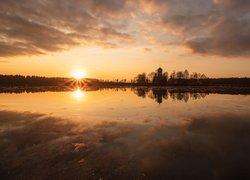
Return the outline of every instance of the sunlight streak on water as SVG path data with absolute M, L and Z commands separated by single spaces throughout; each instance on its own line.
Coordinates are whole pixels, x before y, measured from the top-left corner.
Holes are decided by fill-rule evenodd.
M 76 90 L 72 92 L 72 96 L 77 100 L 79 101 L 83 99 L 85 96 L 86 95 L 85 92 L 79 89 Z

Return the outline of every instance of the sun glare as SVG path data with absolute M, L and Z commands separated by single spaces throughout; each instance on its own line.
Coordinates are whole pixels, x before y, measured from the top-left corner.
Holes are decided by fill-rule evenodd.
M 74 99 L 81 100 L 85 95 L 85 94 L 82 90 L 78 89 L 74 91 L 72 95 L 76 98 Z
M 85 78 L 86 76 L 86 71 L 84 69 L 78 68 L 76 69 L 74 69 L 72 75 L 75 79 L 79 80 Z

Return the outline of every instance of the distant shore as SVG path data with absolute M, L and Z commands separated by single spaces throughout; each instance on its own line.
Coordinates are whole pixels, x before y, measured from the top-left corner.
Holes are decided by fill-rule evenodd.
M 164 83 L 159 83 L 145 82 L 141 83 L 135 82 L 129 82 L 125 80 L 118 80 L 110 81 L 98 79 L 93 79 L 87 78 L 78 80 L 71 78 L 61 78 L 53 77 L 55 78 L 48 77 L 32 76 L 10 75 L 0 75 L 0 87 L 36 87 L 49 86 L 69 88 L 73 88 L 77 87 L 82 88 L 90 87 L 93 88 L 116 87 L 126 87 L 141 86 L 152 87 L 159 86 L 157 87 L 182 86 L 198 86 L 202 87 L 207 86 L 233 86 L 250 87 L 250 78 L 217 78 L 195 79 L 169 79 Z
M 127 88 L 132 89 L 145 91 L 146 90 L 156 90 L 163 89 L 173 93 L 202 93 L 223 94 L 243 94 L 241 95 L 247 94 L 245 95 L 250 94 L 250 86 L 137 86 L 133 85 L 133 86 L 129 85 L 131 86 L 119 86 L 97 87 L 92 87 L 88 86 L 84 87 L 75 87 L 75 88 L 63 86 L 20 86 L 4 87 L 0 87 L 0 93 L 27 93 L 48 92 L 66 92 L 73 91 L 77 89 L 79 89 L 83 91 L 95 91 L 107 89 L 113 89 L 118 91 L 121 90 L 126 90 Z

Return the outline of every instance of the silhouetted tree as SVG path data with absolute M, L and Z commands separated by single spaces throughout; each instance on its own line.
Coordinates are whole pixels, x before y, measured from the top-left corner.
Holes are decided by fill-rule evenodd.
M 206 75 L 204 74 L 202 74 L 200 78 L 201 79 L 207 79 Z
M 176 74 L 176 79 L 184 79 L 184 73 L 182 71 L 178 71 Z
M 189 79 L 189 73 L 187 69 L 184 71 L 184 79 Z
M 146 79 L 146 74 L 144 73 L 140 74 L 138 74 L 135 78 L 135 82 L 139 84 L 146 84 L 148 81 L 147 77 Z
M 165 72 L 164 75 L 168 81 L 169 76 L 168 78 L 168 72 Z
M 193 72 L 191 76 L 191 79 L 198 79 L 198 73 L 194 72 Z
M 171 79 L 176 79 L 176 71 L 173 71 L 170 76 Z
M 147 77 L 148 81 L 151 82 L 152 82 L 155 74 L 155 72 L 152 72 L 148 74 Z

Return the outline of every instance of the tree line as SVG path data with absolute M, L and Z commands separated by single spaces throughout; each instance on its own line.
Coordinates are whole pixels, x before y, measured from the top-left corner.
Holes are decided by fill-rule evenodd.
M 32 76 L 13 75 L 12 75 L 0 75 L 0 86 L 57 86 L 62 85 L 68 82 L 69 80 L 69 78 L 52 78 L 48 77 Z
M 208 79 L 208 78 L 205 74 L 197 73 L 198 72 L 189 73 L 188 69 L 183 71 L 173 71 L 170 75 L 168 72 L 164 72 L 163 75 L 164 79 L 165 77 L 166 82 L 170 82 L 174 80 L 195 80 L 204 79 Z M 142 84 L 153 83 L 153 79 L 154 79 L 156 73 L 154 72 L 152 72 L 148 74 L 144 73 L 138 74 L 132 81 L 132 82 Z
M 126 79 L 118 80 L 108 81 L 96 79 L 90 79 L 76 80 L 72 78 L 52 77 L 31 76 L 13 75 L 0 75 L 0 86 L 4 87 L 23 86 L 54 86 L 77 87 L 115 87 L 138 86 L 189 86 L 225 86 L 250 86 L 250 78 L 209 78 L 203 74 L 197 73 L 190 73 L 186 70 L 184 71 L 173 71 L 169 76 L 167 72 L 162 74 L 163 77 L 161 82 L 154 83 L 153 81 L 155 76 L 154 72 L 148 74 L 144 73 L 138 74 L 135 78 L 130 81 L 124 80 Z
M 152 72 L 148 74 L 144 73 L 140 73 L 131 81 L 133 84 L 147 86 L 153 85 L 151 86 L 163 86 L 167 85 L 178 86 L 226 86 L 250 86 L 250 78 L 245 77 L 241 78 L 236 77 L 228 78 L 210 78 L 208 77 L 204 74 L 195 72 L 191 73 L 190 74 L 188 70 L 183 70 L 185 71 L 174 71 L 171 73 L 166 72 L 162 73 L 162 77 L 160 82 L 153 81 L 156 75 L 156 72 Z

